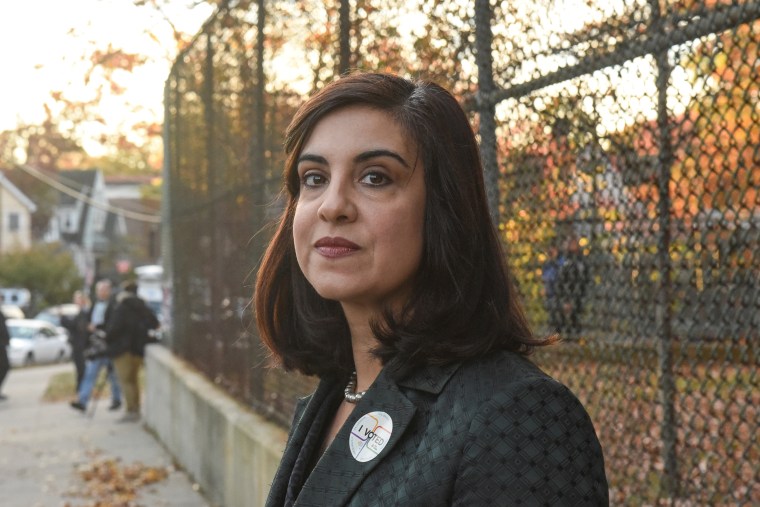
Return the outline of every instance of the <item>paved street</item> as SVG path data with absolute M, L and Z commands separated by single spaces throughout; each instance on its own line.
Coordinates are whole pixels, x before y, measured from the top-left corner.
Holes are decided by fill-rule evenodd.
M 94 505 L 103 498 L 93 495 L 95 482 L 85 483 L 79 471 L 96 463 L 117 458 L 119 467 L 135 464 L 139 470 L 150 467 L 160 471 L 169 470 L 165 479 L 141 487 L 134 502 L 127 505 L 193 507 L 208 507 L 208 503 L 194 488 L 186 474 L 171 467 L 172 459 L 141 423 L 116 423 L 122 412 L 107 411 L 109 400 L 101 399 L 92 418 L 70 409 L 68 402 L 47 403 L 41 400 L 51 375 L 74 369 L 68 364 L 10 370 L 2 391 L 9 397 L 6 401 L 0 401 L 0 503 L 5 507 L 78 507 Z

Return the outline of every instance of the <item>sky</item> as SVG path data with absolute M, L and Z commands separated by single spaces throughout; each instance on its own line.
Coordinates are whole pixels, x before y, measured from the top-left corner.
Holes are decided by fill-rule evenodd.
M 144 119 L 162 120 L 163 85 L 175 53 L 175 47 L 169 23 L 151 6 L 138 7 L 130 0 L 0 0 L 0 131 L 15 127 L 18 122 L 37 123 L 44 118 L 43 105 L 50 95 L 50 90 L 59 90 L 72 99 L 88 97 L 82 81 L 86 67 L 79 59 L 94 47 L 106 48 L 109 43 L 128 52 L 138 52 L 147 56 L 150 62 L 132 76 L 125 76 L 124 83 L 127 89 L 124 99 L 145 106 Z M 213 11 L 211 7 L 203 5 L 190 9 L 191 0 L 170 0 L 165 7 L 166 15 L 184 32 L 194 34 Z M 102 112 L 108 124 L 116 126 L 125 121 L 126 112 L 121 99 L 102 103 Z M 157 40 L 148 35 L 149 30 Z
M 83 77 L 87 67 L 80 59 L 95 47 L 106 48 L 109 43 L 118 48 L 146 55 L 150 62 L 122 81 L 127 90 L 123 98 L 103 101 L 100 108 L 107 126 L 92 125 L 87 133 L 94 140 L 102 130 L 120 131 L 118 127 L 141 121 L 161 123 L 163 116 L 163 86 L 176 51 L 170 27 L 166 20 L 151 6 L 134 6 L 134 0 L 0 0 L 0 131 L 13 128 L 19 123 L 39 123 L 44 117 L 43 104 L 49 100 L 51 90 L 61 90 L 71 100 L 86 99 L 89 91 L 83 86 Z M 653 105 L 641 100 L 641 83 L 652 83 L 652 62 L 640 59 L 621 71 L 618 81 L 609 84 L 616 86 L 620 95 L 630 95 L 632 99 L 624 102 L 631 118 L 636 118 L 640 112 L 654 111 Z M 587 19 L 610 14 L 586 6 L 584 0 L 557 0 L 547 29 L 563 32 L 577 30 Z M 164 7 L 167 16 L 185 33 L 195 34 L 213 10 L 207 3 L 188 8 L 198 0 L 154 0 Z M 612 104 L 606 113 L 605 104 L 595 104 L 611 131 L 621 127 L 615 123 L 621 119 L 620 104 Z M 85 149 L 94 157 L 102 154 L 103 146 L 83 139 Z M 306 68 L 292 62 L 274 62 L 275 66 L 302 71 Z M 130 113 L 125 105 L 131 103 L 143 106 L 139 113 Z M 690 95 L 690 90 L 680 86 L 679 93 L 683 103 Z M 620 8 L 621 0 L 610 0 L 607 9 Z M 685 79 L 673 73 L 674 83 L 683 83 Z M 297 81 L 295 74 L 289 81 Z

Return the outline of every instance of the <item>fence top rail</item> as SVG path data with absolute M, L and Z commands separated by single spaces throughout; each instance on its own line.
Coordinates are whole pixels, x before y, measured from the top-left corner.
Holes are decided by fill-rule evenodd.
M 538 90 L 607 68 L 619 65 L 634 59 L 667 51 L 673 47 L 714 33 L 718 33 L 755 20 L 760 18 L 760 2 L 754 1 L 739 5 L 721 6 L 709 11 L 702 10 L 685 13 L 674 13 L 662 18 L 659 23 L 654 23 L 634 38 L 622 41 L 613 51 L 605 54 L 592 53 L 582 58 L 576 63 L 539 77 L 507 88 L 496 89 L 489 93 L 476 92 L 472 97 L 479 108 L 488 104 L 497 104 L 508 99 L 524 96 Z

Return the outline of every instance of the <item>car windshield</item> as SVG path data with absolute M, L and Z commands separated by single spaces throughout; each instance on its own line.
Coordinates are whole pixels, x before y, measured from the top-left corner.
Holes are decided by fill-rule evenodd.
M 55 325 L 59 325 L 60 321 L 60 316 L 45 312 L 41 312 L 36 315 L 34 319 L 42 320 Z
M 9 325 L 8 327 L 9 335 L 13 338 L 29 340 L 34 338 L 38 331 L 38 329 L 36 328 L 24 326 Z

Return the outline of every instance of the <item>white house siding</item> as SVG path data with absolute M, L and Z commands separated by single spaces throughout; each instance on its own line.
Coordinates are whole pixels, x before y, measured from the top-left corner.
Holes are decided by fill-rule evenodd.
M 0 253 L 5 253 L 16 250 L 24 250 L 30 248 L 32 243 L 31 232 L 31 214 L 36 210 L 36 206 L 0 173 Z

